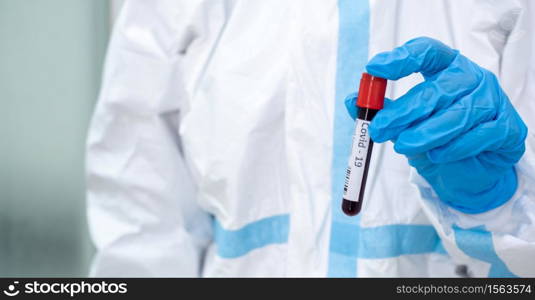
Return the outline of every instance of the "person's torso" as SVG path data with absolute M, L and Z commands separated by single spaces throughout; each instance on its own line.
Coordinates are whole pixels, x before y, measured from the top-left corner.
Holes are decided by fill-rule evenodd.
M 412 172 L 405 157 L 394 152 L 392 143 L 375 144 L 363 208 L 359 217 L 345 217 L 340 208 L 343 180 L 355 124 L 346 112 L 343 100 L 348 93 L 356 91 L 359 78 L 368 59 L 378 52 L 388 50 L 418 36 L 430 36 L 469 53 L 474 53 L 472 10 L 477 4 L 467 0 L 457 6 L 445 1 L 385 1 L 315 0 L 311 1 L 237 1 L 217 39 L 192 59 L 187 88 L 190 98 L 183 113 L 180 131 L 186 158 L 196 181 L 199 205 L 214 216 L 214 242 L 207 254 L 203 275 L 211 276 L 453 276 L 454 268 L 420 205 L 418 190 L 409 181 Z M 390 85 L 386 95 L 393 100 L 421 79 L 415 75 Z M 480 47 L 482 62 L 489 69 L 498 68 L 499 60 L 491 48 Z

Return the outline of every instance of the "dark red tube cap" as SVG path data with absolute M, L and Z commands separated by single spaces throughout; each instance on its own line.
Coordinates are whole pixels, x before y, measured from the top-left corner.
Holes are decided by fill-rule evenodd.
M 379 110 L 384 107 L 384 100 L 387 83 L 387 80 L 383 78 L 373 76 L 367 73 L 363 73 L 361 78 L 357 101 L 356 106 L 364 108 L 374 109 Z

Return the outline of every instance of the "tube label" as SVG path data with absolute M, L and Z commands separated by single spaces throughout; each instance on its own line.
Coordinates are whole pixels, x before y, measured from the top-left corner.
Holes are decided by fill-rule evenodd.
M 350 156 L 346 173 L 343 198 L 351 201 L 358 202 L 365 168 L 366 160 L 368 154 L 370 142 L 369 129 L 370 121 L 359 119 L 357 118 L 355 132 L 353 138 L 352 150 Z

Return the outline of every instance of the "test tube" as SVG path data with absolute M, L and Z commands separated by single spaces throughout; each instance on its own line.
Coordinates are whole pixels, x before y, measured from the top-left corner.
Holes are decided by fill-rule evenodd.
M 387 84 L 387 80 L 383 78 L 373 76 L 367 73 L 363 73 L 361 78 L 358 98 L 356 105 L 358 108 L 355 131 L 353 138 L 352 148 L 348 163 L 345 180 L 342 207 L 343 212 L 349 216 L 355 216 L 361 211 L 369 167 L 373 146 L 373 142 L 369 135 L 369 125 L 375 116 L 377 112 L 383 108 L 385 92 Z

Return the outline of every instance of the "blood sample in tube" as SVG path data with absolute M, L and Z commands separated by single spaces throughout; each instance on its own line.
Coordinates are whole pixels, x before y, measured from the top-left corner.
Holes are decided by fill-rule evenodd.
M 384 105 L 384 97 L 387 84 L 387 80 L 382 78 L 373 76 L 367 73 L 363 73 L 360 83 L 358 98 L 356 104 L 358 108 L 358 112 L 351 153 L 348 163 L 345 179 L 342 207 L 343 212 L 347 215 L 354 216 L 358 214 L 361 210 L 364 197 L 368 172 L 374 143 L 371 139 L 369 133 L 369 126 L 378 111 L 382 109 Z

